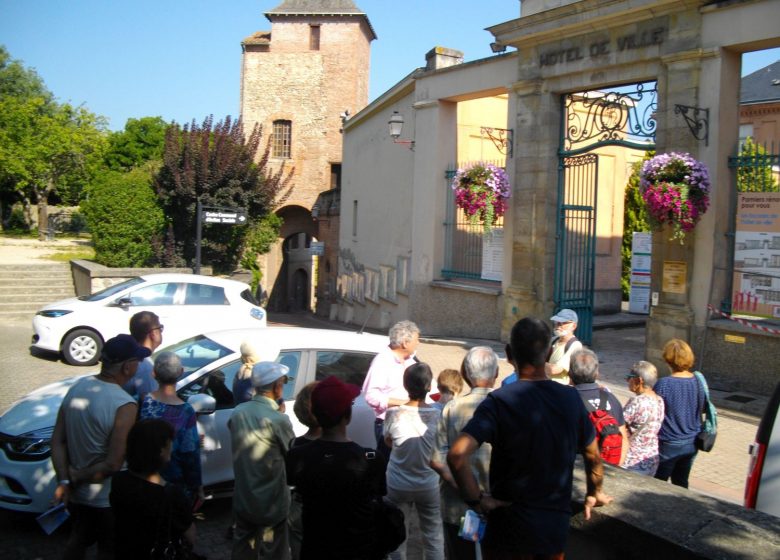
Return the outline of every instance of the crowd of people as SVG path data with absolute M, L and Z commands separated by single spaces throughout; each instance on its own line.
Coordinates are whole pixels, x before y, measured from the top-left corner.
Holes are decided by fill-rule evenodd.
M 278 362 L 260 361 L 248 343 L 241 346 L 242 366 L 235 382 L 241 393 L 229 421 L 235 480 L 232 533 L 234 559 L 403 559 L 412 516 L 417 515 L 425 559 L 563 558 L 570 520 L 574 461 L 582 454 L 587 484 L 584 515 L 613 501 L 602 489 L 604 462 L 686 487 L 697 449 L 695 443 L 707 397 L 689 346 L 683 340 L 669 340 L 662 353 L 672 375 L 659 379 L 654 364 L 639 360 L 626 375 L 627 388 L 635 395 L 624 405 L 599 379 L 599 357 L 575 338 L 578 314 L 565 308 L 552 317 L 553 330 L 539 318 L 523 318 L 512 328 L 505 356 L 514 369 L 497 390 L 498 355 L 486 345 L 469 349 L 459 370 L 443 370 L 437 376 L 416 355 L 421 333 L 414 323 L 402 320 L 389 330 L 389 345 L 373 359 L 362 388 L 332 377 L 306 385 L 298 394 L 292 411 L 308 432 L 296 437 L 282 397 L 289 369 Z M 54 502 L 65 502 L 74 521 L 63 558 L 83 558 L 87 547 L 97 542 L 100 558 L 199 558 L 193 515 L 204 498 L 196 410 L 177 396 L 175 386 L 183 371 L 179 356 L 168 351 L 149 357 L 162 341 L 163 327 L 154 313 L 142 312 L 131 318 L 131 335 L 119 335 L 104 344 L 100 374 L 77 381 L 64 398 L 52 439 L 52 458 L 58 482 Z M 375 413 L 376 448 L 365 449 L 347 437 L 354 401 L 361 393 Z M 478 520 L 476 530 L 463 520 Z M 430 395 L 435 382 L 437 400 Z

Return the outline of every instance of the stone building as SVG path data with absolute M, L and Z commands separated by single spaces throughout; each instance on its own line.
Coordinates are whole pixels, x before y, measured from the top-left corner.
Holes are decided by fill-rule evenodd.
M 279 241 L 271 252 L 262 258 L 263 284 L 269 295 L 268 307 L 273 310 L 303 310 L 313 308 L 317 276 L 321 285 L 316 289 L 322 292 L 327 281 L 317 270 L 336 268 L 336 263 L 320 262 L 311 256 L 310 245 L 318 236 L 318 226 L 312 211 L 320 192 L 339 188 L 341 172 L 342 114 L 357 113 L 368 101 L 370 45 L 376 35 L 367 16 L 350 0 L 286 0 L 265 14 L 271 25 L 271 31 L 258 31 L 243 41 L 240 106 L 243 120 L 248 130 L 259 122 L 270 145 L 270 168 L 294 170 L 292 195 L 275 210 L 284 221 Z
M 351 119 L 345 127 L 339 274 L 339 319 L 382 327 L 400 318 L 413 318 L 426 333 L 505 339 L 515 321 L 524 316 L 550 317 L 558 308 L 571 307 L 581 314 L 579 338 L 590 339 L 590 320 L 598 304 L 596 282 L 608 270 L 598 259 L 620 245 L 621 228 L 603 225 L 605 218 L 621 216 L 614 202 L 626 182 L 615 179 L 623 166 L 609 152 L 617 148 L 689 153 L 708 167 L 712 185 L 707 212 L 683 243 L 672 239 L 671 227 L 653 233 L 650 263 L 650 311 L 646 332 L 646 358 L 662 367 L 661 348 L 672 337 L 687 339 L 716 387 L 766 392 L 776 384 L 777 333 L 744 326 L 713 313 L 728 313 L 734 269 L 734 230 L 737 176 L 730 162 L 739 147 L 741 53 L 780 46 L 776 14 L 780 13 L 779 0 L 712 1 L 676 0 L 524 0 L 518 18 L 490 27 L 497 48 L 513 47 L 517 52 L 426 72 L 412 72 Z M 470 100 L 504 95 L 508 101 L 504 137 L 511 140 L 506 165 L 513 192 L 500 237 L 482 244 L 483 271 L 473 279 L 450 279 L 444 273 L 451 250 L 447 229 L 449 218 L 448 184 L 444 174 L 459 148 L 458 105 Z M 386 125 L 395 111 L 405 119 L 400 139 L 413 143 L 414 151 L 393 145 Z M 492 282 L 484 282 L 485 262 L 490 263 Z M 613 175 L 611 183 L 604 184 L 605 172 Z

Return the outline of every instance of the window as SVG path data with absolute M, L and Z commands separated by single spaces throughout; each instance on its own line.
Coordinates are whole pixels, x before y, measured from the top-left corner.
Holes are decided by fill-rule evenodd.
M 287 120 L 278 120 L 273 122 L 272 141 L 272 156 L 276 158 L 291 158 L 291 121 Z
M 318 351 L 316 365 L 316 380 L 320 381 L 332 375 L 338 377 L 341 381 L 362 387 L 366 375 L 375 354 L 365 353 L 359 353 L 333 350 L 335 351 Z
M 321 29 L 320 25 L 310 25 L 310 50 L 320 50 L 320 33 Z
M 173 283 L 161 283 L 143 287 L 131 293 L 130 296 L 131 304 L 135 306 L 148 306 L 171 305 L 174 303 L 174 298 L 179 284 Z
M 197 284 L 190 284 L 186 284 L 185 305 L 226 305 L 227 303 L 223 288 L 216 286 Z
M 340 189 L 341 183 L 341 164 L 331 164 L 331 174 L 330 189 Z
M 358 208 L 358 201 L 354 199 L 353 204 L 353 214 L 352 233 L 353 237 L 358 235 L 357 234 L 357 230 Z

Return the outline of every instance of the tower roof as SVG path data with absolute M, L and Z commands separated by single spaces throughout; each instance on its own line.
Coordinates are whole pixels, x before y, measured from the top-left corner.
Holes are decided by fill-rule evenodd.
M 376 34 L 368 18 L 367 14 L 360 9 L 352 0 L 284 0 L 281 4 L 269 11 L 265 12 L 265 15 L 270 22 L 277 18 L 288 16 L 354 16 L 363 18 L 368 27 L 373 39 L 377 38 Z
M 757 103 L 780 100 L 780 60 L 777 61 L 742 78 L 741 83 L 741 88 L 740 103 Z

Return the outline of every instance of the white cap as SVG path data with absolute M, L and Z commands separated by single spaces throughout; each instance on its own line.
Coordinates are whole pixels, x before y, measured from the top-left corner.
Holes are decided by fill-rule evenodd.
M 252 387 L 263 387 L 271 384 L 280 378 L 288 374 L 289 370 L 289 367 L 279 363 L 271 361 L 263 361 L 254 365 L 252 369 Z

